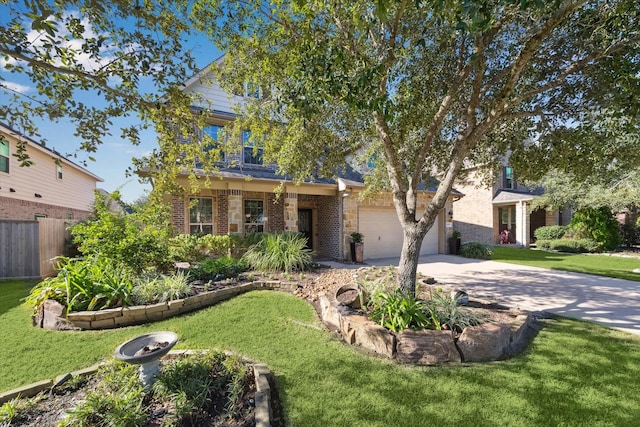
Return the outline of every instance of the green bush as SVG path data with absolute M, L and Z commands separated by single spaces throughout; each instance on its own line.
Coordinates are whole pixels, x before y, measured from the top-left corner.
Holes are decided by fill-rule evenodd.
M 620 244 L 620 233 L 619 224 L 613 215 L 610 209 L 605 206 L 600 208 L 587 208 L 579 210 L 575 212 L 569 225 L 570 231 L 570 237 L 578 239 L 586 238 L 595 240 L 603 250 L 612 250 L 617 248 Z
M 540 249 L 547 250 L 551 250 L 551 244 L 552 240 L 545 240 L 538 239 L 535 243 L 537 248 Z
M 561 239 L 565 235 L 567 228 L 566 226 L 554 225 L 556 226 L 545 226 L 537 228 L 534 232 L 534 237 L 538 240 L 554 240 Z
M 128 266 L 136 272 L 140 272 L 153 266 L 164 270 L 170 266 L 168 243 L 170 232 L 168 211 L 162 206 L 145 206 L 131 214 L 110 211 L 105 202 L 105 197 L 96 192 L 95 211 L 93 217 L 83 223 L 77 224 L 71 227 L 74 243 L 78 244 L 78 250 L 85 256 L 98 256 L 110 259 Z M 119 196 L 117 192 L 110 195 L 117 200 Z
M 33 288 L 27 298 L 27 302 L 36 308 L 47 299 L 53 299 L 66 306 L 68 311 L 96 310 L 131 305 L 131 293 L 133 286 L 131 269 L 124 265 L 103 257 L 93 257 L 82 259 L 59 258 L 58 267 L 58 275 L 40 282 Z
M 178 272 L 168 275 L 164 275 L 148 274 L 137 279 L 131 292 L 131 300 L 133 304 L 140 305 L 144 305 L 175 300 L 189 296 L 193 294 L 193 288 L 189 283 L 189 274 L 182 272 Z
M 200 262 L 194 269 L 190 270 L 193 277 L 200 280 L 209 280 L 213 279 L 217 276 L 220 276 L 219 279 L 225 278 L 232 278 L 236 277 L 241 273 L 247 270 L 247 262 L 243 259 L 237 259 L 227 256 L 219 258 L 210 258 Z
M 432 323 L 431 319 L 426 314 L 427 308 L 427 304 L 411 295 L 407 295 L 398 288 L 391 292 L 387 292 L 380 290 L 372 295 L 369 300 L 369 317 L 382 326 L 394 332 L 399 332 L 408 328 L 419 330 L 428 328 Z
M 625 246 L 629 248 L 636 245 L 640 244 L 640 227 L 635 224 L 627 223 L 621 226 L 621 238 L 622 242 Z
M 488 245 L 478 242 L 467 242 L 462 244 L 460 250 L 460 255 L 464 257 L 470 258 L 483 259 L 491 259 L 492 252 L 492 248 Z
M 307 270 L 311 268 L 313 252 L 306 247 L 307 239 L 299 233 L 289 232 L 283 232 L 274 234 L 268 233 L 247 251 L 243 258 L 252 269 L 260 271 L 282 271 L 286 272 Z
M 548 248 L 544 248 L 547 249 L 561 252 L 576 253 L 589 253 L 598 252 L 600 248 L 597 242 L 592 239 L 561 239 L 559 240 L 555 240 L 549 241 Z
M 429 311 L 433 319 L 437 319 L 436 325 L 438 330 L 439 328 L 446 325 L 448 329 L 453 330 L 462 331 L 465 327 L 478 325 L 480 322 L 480 318 L 472 312 L 469 308 L 463 307 L 458 304 L 458 299 L 454 298 L 447 294 L 442 292 L 431 292 L 431 299 L 428 304 Z

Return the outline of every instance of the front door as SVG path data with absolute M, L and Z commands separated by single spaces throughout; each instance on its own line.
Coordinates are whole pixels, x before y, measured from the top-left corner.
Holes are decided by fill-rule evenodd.
M 298 209 L 298 230 L 307 240 L 307 248 L 313 249 L 313 244 L 312 221 L 312 209 Z

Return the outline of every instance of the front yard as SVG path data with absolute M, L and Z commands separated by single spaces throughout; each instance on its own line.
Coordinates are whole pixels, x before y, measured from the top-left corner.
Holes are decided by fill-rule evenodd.
M 31 309 L 19 300 L 27 295 L 32 283 L 16 281 L 1 283 L 0 316 L 3 344 L 0 348 L 0 391 L 87 366 L 110 356 L 119 344 L 135 336 L 157 330 L 173 330 L 180 336 L 176 348 L 215 348 L 232 350 L 268 365 L 274 373 L 288 424 L 306 426 L 487 425 L 640 425 L 640 402 L 636 398 L 640 375 L 640 338 L 591 324 L 567 319 L 549 321 L 524 354 L 512 360 L 459 367 L 424 367 L 402 366 L 364 354 L 345 345 L 320 326 L 313 308 L 304 300 L 284 293 L 271 291 L 251 292 L 210 308 L 152 324 L 105 331 L 61 332 L 32 328 L 30 321 Z
M 640 268 L 640 254 L 624 256 L 613 254 L 571 254 L 528 249 L 523 249 L 501 246 L 495 246 L 491 260 L 501 262 L 567 271 L 617 278 L 636 281 L 640 281 L 640 274 L 632 271 Z

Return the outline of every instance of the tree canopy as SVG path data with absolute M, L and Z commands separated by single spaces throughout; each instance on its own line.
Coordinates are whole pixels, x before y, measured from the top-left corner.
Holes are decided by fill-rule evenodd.
M 206 118 L 188 107 L 196 101 L 181 92 L 179 85 L 193 70 L 194 63 L 181 42 L 193 28 L 205 33 L 226 53 L 224 65 L 215 69 L 220 83 L 232 92 L 245 82 L 261 87 L 265 96 L 245 103 L 234 128 L 251 128 L 253 137 L 264 142 L 264 160 L 278 162 L 280 170 L 301 179 L 318 173 L 330 176 L 347 159 L 375 159 L 377 166 L 367 179 L 370 187 L 390 190 L 405 235 L 399 270 L 401 288 L 414 291 L 419 246 L 467 165 L 480 165 L 490 173 L 508 153 L 521 178 L 538 177 L 551 168 L 572 172 L 578 178 L 595 175 L 611 176 L 612 171 L 637 168 L 640 152 L 638 141 L 640 54 L 640 13 L 635 0 L 438 0 L 262 1 L 258 0 L 170 2 L 131 1 L 99 2 L 78 0 L 49 2 L 37 1 L 2 5 L 10 17 L 1 24 L 0 49 L 7 71 L 25 73 L 37 84 L 38 96 L 31 99 L 17 93 L 3 109 L 0 118 L 29 129 L 30 114 L 55 120 L 63 114 L 75 119 L 86 150 L 94 151 L 111 117 L 137 113 L 144 124 L 153 123 L 158 133 L 159 149 L 137 165 L 156 173 L 156 184 L 171 185 L 171 177 L 209 156 L 202 154 L 203 144 L 181 144 L 195 141 Z M 439 187 L 425 211 L 417 212 L 417 196 L 422 184 L 438 177 Z M 87 92 L 101 96 L 105 105 L 96 109 L 87 107 L 77 94 Z M 144 92 L 141 82 L 147 78 L 161 98 Z M 129 127 L 122 134 L 136 144 L 138 131 Z M 5 83 L 1 90 L 12 91 Z
M 319 158 L 323 173 L 330 173 L 348 157 L 375 158 L 378 166 L 368 178 L 371 185 L 391 190 L 405 236 L 399 269 L 401 287 L 413 292 L 418 253 L 423 239 L 467 165 L 479 165 L 491 173 L 508 154 L 521 177 L 539 177 L 554 167 L 581 177 L 611 173 L 611 169 L 637 168 L 640 153 L 637 135 L 638 128 L 640 11 L 633 0 L 561 0 L 548 2 L 501 0 L 349 1 L 267 2 L 247 1 L 196 4 L 201 31 L 207 31 L 228 55 L 219 72 L 220 81 L 230 89 L 248 81 L 270 90 L 269 96 L 244 105 L 238 124 L 265 138 L 265 159 L 277 160 L 282 171 L 304 176 L 316 170 Z M 421 184 L 434 177 L 439 179 L 438 190 L 424 212 L 416 212 L 416 198 Z
M 185 4 L 171 1 L 118 0 L 105 2 L 89 0 L 32 0 L 21 2 L 1 2 L 0 7 L 0 93 L 0 119 L 27 136 L 39 136 L 38 120 L 56 122 L 63 118 L 71 119 L 83 150 L 91 154 L 98 149 L 105 135 L 110 134 L 115 120 L 125 117 L 135 117 L 134 124 L 121 129 L 121 137 L 135 145 L 140 144 L 140 131 L 158 123 L 192 123 L 191 100 L 182 93 L 179 85 L 196 72 L 196 64 L 187 42 L 192 33 Z M 29 165 L 26 143 L 22 142 L 14 154 L 23 165 Z M 160 138 L 175 146 L 175 138 Z M 17 83 L 26 79 L 28 85 Z M 174 129 L 186 132 L 176 125 Z

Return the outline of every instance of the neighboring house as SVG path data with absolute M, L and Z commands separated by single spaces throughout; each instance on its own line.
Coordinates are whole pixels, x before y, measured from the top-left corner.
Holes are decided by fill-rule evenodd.
M 462 241 L 477 241 L 488 244 L 498 244 L 506 242 L 527 248 L 534 240 L 534 232 L 538 227 L 553 225 L 567 225 L 571 218 L 571 212 L 559 210 L 548 211 L 544 209 L 531 210 L 531 202 L 534 197 L 543 193 L 541 188 L 529 188 L 517 182 L 513 168 L 504 164 L 491 189 L 482 184 L 482 178 L 477 169 L 470 169 L 468 176 L 464 183 L 457 184 L 456 188 L 466 196 L 456 201 L 452 213 L 454 229 L 462 234 Z M 507 233 L 503 234 L 506 229 Z
M 329 179 L 322 179 L 296 184 L 276 173 L 276 165 L 263 164 L 260 146 L 256 150 L 248 144 L 248 135 L 245 131 L 241 138 L 242 148 L 239 153 L 225 153 L 224 162 L 220 164 L 219 179 L 213 179 L 196 195 L 172 197 L 173 223 L 178 233 L 208 233 L 221 235 L 232 233 L 294 231 L 304 234 L 308 239 L 308 246 L 313 249 L 318 257 L 337 259 L 349 259 L 349 235 L 356 231 L 364 234 L 364 259 L 370 259 L 400 256 L 403 234 L 394 208 L 391 194 L 382 194 L 371 200 L 359 200 L 359 194 L 364 188 L 362 175 L 354 171 Z M 206 99 L 205 105 L 194 105 L 209 113 L 210 127 L 202 130 L 216 139 L 219 131 L 235 117 L 232 106 L 247 98 L 260 96 L 260 91 L 251 85 L 246 85 L 244 95 L 229 95 L 215 83 L 207 68 L 184 83 L 184 91 L 202 94 Z M 445 252 L 446 225 L 444 212 L 451 210 L 453 196 L 426 237 L 421 249 L 423 255 Z M 424 207 L 435 189 L 426 189 L 419 194 L 419 206 Z M 279 197 L 273 191 L 284 181 L 284 190 Z M 186 176 L 178 179 L 186 189 Z
M 0 220 L 34 220 L 40 218 L 53 218 L 71 220 L 85 220 L 91 212 L 95 196 L 96 183 L 104 181 L 94 174 L 70 161 L 58 153 L 44 146 L 6 125 L 0 123 Z M 27 153 L 34 165 L 22 168 L 14 155 L 17 141 L 27 141 Z

